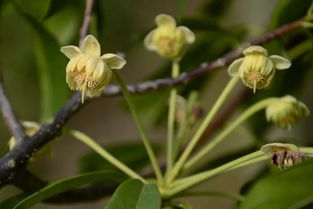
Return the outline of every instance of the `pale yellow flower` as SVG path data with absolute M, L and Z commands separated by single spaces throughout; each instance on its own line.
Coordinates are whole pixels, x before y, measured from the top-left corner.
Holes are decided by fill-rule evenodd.
M 172 59 L 178 59 L 182 57 L 186 50 L 187 46 L 194 42 L 195 38 L 194 33 L 184 26 L 176 27 L 176 23 L 174 18 L 168 15 L 164 14 L 159 14 L 161 15 L 156 16 L 155 21 L 158 27 L 152 31 L 145 37 L 144 42 L 145 46 L 148 50 L 155 51 L 160 55 L 167 58 Z
M 121 69 L 126 63 L 125 59 L 115 54 L 109 53 L 101 56 L 100 45 L 95 37 L 89 34 L 84 40 L 81 48 L 74 46 L 65 46 L 61 48 L 61 52 L 67 56 L 70 60 L 66 68 L 66 81 L 71 89 L 76 91 L 81 90 L 82 92 L 82 101 L 83 103 L 85 94 L 90 97 L 98 96 L 104 88 L 106 88 L 110 81 L 112 76 L 111 69 Z
M 299 101 L 295 98 L 289 95 L 287 95 L 274 102 L 266 108 L 266 117 L 268 121 L 272 121 L 273 123 L 279 127 L 285 128 L 289 128 L 298 122 L 305 117 L 309 115 L 310 112 L 306 105 L 300 101 Z
M 287 69 L 292 65 L 287 59 L 277 55 L 268 56 L 268 53 L 266 49 L 260 46 L 251 46 L 243 51 L 244 57 L 236 60 L 230 65 L 228 69 L 228 73 L 232 76 L 239 76 L 247 87 L 252 88 L 254 92 L 258 89 L 262 89 L 268 87 L 274 77 L 276 70 L 282 70 Z

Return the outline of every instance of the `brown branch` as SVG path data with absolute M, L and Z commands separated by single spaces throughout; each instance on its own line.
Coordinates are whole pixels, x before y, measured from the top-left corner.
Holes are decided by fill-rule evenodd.
M 14 184 L 23 189 L 25 189 L 34 185 L 33 189 L 36 190 L 36 185 L 39 186 L 39 185 L 43 186 L 45 183 L 41 180 L 30 173 L 21 166 L 19 169 L 19 164 L 25 164 L 25 162 L 35 151 L 36 153 L 37 148 L 33 148 L 32 151 L 24 156 L 18 157 L 17 158 L 13 157 L 9 160 L 4 160 L 4 162 L 0 164 L 0 171 L 2 167 L 3 168 L 8 171 L 12 170 L 11 174 L 6 173 L 6 180 L 2 182 L 2 178 L 0 176 L 0 187 L 5 184 L 9 181 L 19 177 L 21 173 L 28 176 L 30 180 L 34 184 L 29 184 L 25 182 L 14 181 Z M 25 146 L 28 144 L 29 140 L 23 140 L 29 138 L 25 133 L 23 128 L 19 122 L 16 118 L 11 106 L 5 94 L 2 82 L 0 79 L 0 107 L 6 123 L 10 130 L 12 135 L 19 141 L 23 141 Z M 87 35 L 91 19 L 92 13 L 93 8 L 96 0 L 86 0 L 86 4 L 82 26 L 80 30 L 80 45 L 82 45 L 83 39 Z M 55 116 L 59 118 L 56 120 L 54 120 L 54 126 L 57 130 L 61 128 L 61 124 L 65 123 L 67 117 L 71 115 L 69 109 L 76 110 L 77 112 L 77 104 L 79 104 L 76 99 L 79 93 L 72 97 L 71 101 L 75 102 L 68 102 L 59 113 L 59 115 L 65 115 L 70 114 L 66 117 L 59 116 Z M 20 148 L 18 145 L 13 152 L 19 152 Z M 50 127 L 45 128 L 45 133 L 50 132 Z M 40 140 L 35 147 L 42 147 Z M 53 138 L 57 135 L 57 132 L 54 132 Z M 2 160 L 6 157 L 0 159 L 0 162 Z M 68 114 L 64 114 L 65 111 Z M 46 126 L 42 126 L 43 129 Z M 39 134 L 39 130 L 37 134 Z M 17 170 L 19 171 L 17 174 Z
M 136 84 L 128 85 L 129 91 L 134 94 L 139 94 L 146 93 L 168 87 L 187 84 L 188 82 L 197 78 L 204 74 L 220 68 L 224 67 L 229 64 L 236 59 L 242 56 L 242 49 L 238 49 L 232 51 L 221 57 L 211 62 L 205 62 L 201 64 L 198 68 L 192 71 L 187 73 L 183 73 L 175 79 L 167 78 L 163 79 L 159 79 L 151 81 L 141 82 Z M 301 27 L 301 23 L 302 19 L 300 19 L 285 25 L 251 42 L 251 45 L 262 45 L 268 42 L 278 38 L 282 36 L 291 31 L 293 31 Z M 110 85 L 102 94 L 102 96 L 114 96 L 122 94 L 121 89 L 116 85 Z
M 1 76 L 0 78 L 0 108 L 6 125 L 10 131 L 11 135 L 15 138 L 17 142 L 19 142 L 25 137 L 26 137 L 24 130 L 20 122 L 16 117 L 11 105 L 6 95 L 4 88 L 3 82 Z
M 80 46 L 82 46 L 84 38 L 85 38 L 88 32 L 90 23 L 91 21 L 93 8 L 95 3 L 95 0 L 86 0 L 85 2 L 86 6 L 85 9 L 83 22 L 82 26 L 80 30 L 80 42 L 79 40 Z
M 32 154 L 61 133 L 62 128 L 71 116 L 77 112 L 82 106 L 80 99 L 80 93 L 76 93 L 70 100 L 58 113 L 55 117 L 52 123 L 43 125 L 39 131 L 35 135 L 31 137 L 31 140 L 24 140 L 19 144 L 9 153 L 0 159 L 0 186 L 8 183 L 19 168 L 25 167 L 27 161 Z M 242 55 L 242 50 L 237 49 L 210 63 L 204 63 L 198 68 L 190 72 L 181 74 L 180 76 L 174 79 L 170 79 L 170 78 L 144 82 L 131 85 L 127 85 L 131 93 L 145 93 L 172 86 L 186 84 L 190 81 L 206 73 L 225 66 Z M 275 30 L 256 40 L 250 43 L 256 45 L 261 45 L 272 40 L 280 37 L 291 31 L 295 30 L 301 27 L 301 20 L 297 20 Z M 111 96 L 120 95 L 121 91 L 119 87 L 115 85 L 111 85 L 103 92 L 102 96 Z M 90 101 L 91 99 L 86 100 Z

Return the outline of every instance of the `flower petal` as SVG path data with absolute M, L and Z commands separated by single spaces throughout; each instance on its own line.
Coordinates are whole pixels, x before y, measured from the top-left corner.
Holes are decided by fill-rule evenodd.
M 155 30 L 153 30 L 147 34 L 144 40 L 144 45 L 146 48 L 147 49 L 152 51 L 156 50 L 156 47 L 153 41 L 153 37 L 155 33 Z
M 87 55 L 83 54 L 81 55 L 83 56 L 80 56 L 77 62 L 76 68 L 78 72 L 82 71 L 86 66 L 87 63 L 89 59 L 93 58 Z
M 92 97 L 99 96 L 102 91 L 102 89 L 98 90 L 100 89 L 88 89 L 86 90 L 86 94 L 88 97 Z
M 171 25 L 176 26 L 176 22 L 174 18 L 172 16 L 164 14 L 160 14 L 156 16 L 155 21 L 158 26 L 165 25 Z
M 75 69 L 78 62 L 83 55 L 81 54 L 71 59 L 70 60 L 67 65 L 66 67 L 66 71 L 67 73 L 70 72 L 74 72 Z
M 186 39 L 187 43 L 191 44 L 192 43 L 195 41 L 195 36 L 193 32 L 188 28 L 184 26 L 180 26 L 176 29 L 178 29 L 182 31 L 183 31 L 184 34 Z
M 76 82 L 74 78 L 74 74 L 76 73 L 70 72 L 66 74 L 66 81 L 68 85 L 71 90 L 78 90 L 78 87 Z
M 96 66 L 93 72 L 92 77 L 93 79 L 97 81 L 100 81 L 105 77 L 104 73 L 105 63 L 101 61 L 99 61 Z
M 106 65 L 104 68 L 104 72 L 103 79 L 100 84 L 102 90 L 106 87 L 107 87 L 110 82 L 112 78 L 112 72 Z
M 86 36 L 83 42 L 82 51 L 87 54 L 91 56 L 95 56 L 99 57 L 101 52 L 100 45 L 96 38 L 94 36 L 90 35 L 89 35 L 87 36 Z
M 265 154 L 269 154 L 270 155 L 278 152 L 285 151 L 299 151 L 299 149 L 296 145 L 292 144 L 284 143 L 268 143 L 270 144 L 266 144 L 261 147 L 261 152 L 262 150 Z
M 239 76 L 238 71 L 241 64 L 242 64 L 243 58 L 240 58 L 232 62 L 228 69 L 228 74 L 233 77 L 238 76 Z
M 270 58 L 273 62 L 276 68 L 276 69 L 281 70 L 288 69 L 291 65 L 290 61 L 287 59 L 283 57 L 276 55 L 271 55 Z
M 126 64 L 126 60 L 123 58 L 117 55 L 112 53 L 107 53 L 109 54 L 104 54 L 101 58 L 107 65 L 110 69 L 120 69 Z
M 86 64 L 86 76 L 91 76 L 93 72 L 94 72 L 96 67 L 98 63 L 98 62 L 102 62 L 102 60 L 101 59 L 92 57 L 92 58 L 89 59 Z
M 71 46 L 67 46 L 61 47 L 60 51 L 67 57 L 70 59 L 71 59 L 76 56 L 77 56 L 82 53 L 80 49 L 81 48 L 75 47 L 77 46 L 69 45 Z
M 265 55 L 263 56 L 267 56 L 268 54 L 267 50 L 264 48 L 260 46 L 251 46 L 249 47 L 243 51 L 243 54 L 246 55 L 254 53 L 259 53 Z

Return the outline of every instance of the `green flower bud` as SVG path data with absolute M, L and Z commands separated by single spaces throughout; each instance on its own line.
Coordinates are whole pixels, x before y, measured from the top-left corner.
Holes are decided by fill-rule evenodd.
M 276 69 L 281 70 L 288 69 L 292 64 L 286 59 L 282 57 L 276 55 L 268 56 L 267 50 L 260 46 L 251 46 L 243 51 L 244 57 L 236 60 L 230 65 L 228 69 L 228 73 L 232 76 L 239 76 L 247 87 L 252 88 L 254 92 L 258 89 L 262 89 L 268 87 L 272 81 L 275 75 Z
M 121 57 L 117 55 L 111 53 L 105 54 L 101 56 L 101 52 L 100 45 L 95 37 L 89 34 L 84 40 L 82 48 L 79 48 L 75 46 L 66 46 L 61 48 L 61 52 L 65 54 L 70 60 L 66 68 L 66 81 L 71 89 L 76 91 L 81 90 L 82 92 L 82 101 L 83 103 L 85 94 L 90 97 L 98 96 L 110 82 L 112 75 L 111 69 L 121 69 L 127 62 Z
M 289 128 L 293 125 L 295 124 L 303 118 L 309 115 L 310 112 L 306 105 L 299 101 L 295 98 L 289 95 L 288 95 L 281 98 L 267 107 L 266 110 L 266 117 L 268 121 L 272 121 L 273 123 L 279 127 L 285 128 Z
M 182 57 L 185 52 L 188 45 L 194 42 L 195 38 L 194 33 L 186 27 L 182 26 L 177 27 L 174 18 L 168 15 L 160 14 L 155 19 L 156 25 L 157 23 L 157 28 L 152 31 L 146 36 L 144 40 L 144 44 L 147 49 L 151 51 L 156 51 L 160 55 L 167 58 L 172 59 L 178 59 Z
M 304 160 L 310 156 L 305 153 L 301 152 L 297 146 L 292 144 L 274 143 L 270 143 L 272 144 L 267 144 L 261 147 L 261 150 L 266 154 L 270 156 L 272 160 L 272 164 L 278 167 L 279 168 L 286 168 L 300 163 Z

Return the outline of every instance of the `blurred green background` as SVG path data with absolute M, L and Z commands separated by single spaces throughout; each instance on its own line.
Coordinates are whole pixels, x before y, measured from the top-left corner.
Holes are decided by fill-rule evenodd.
M 189 71 L 196 68 L 201 62 L 213 60 L 232 49 L 246 47 L 248 42 L 282 25 L 305 15 L 311 0 L 184 0 L 161 0 L 157 1 L 141 0 L 97 0 L 91 25 L 90 33 L 96 36 L 101 43 L 103 53 L 123 53 L 127 61 L 127 65 L 121 72 L 127 83 L 170 76 L 170 62 L 144 49 L 142 41 L 146 33 L 155 27 L 154 18 L 157 14 L 164 13 L 175 16 L 179 23 L 187 26 L 195 32 L 197 39 L 182 61 L 182 71 Z M 0 67 L 7 93 L 17 115 L 22 120 L 42 122 L 48 122 L 72 94 L 65 83 L 65 68 L 67 60 L 59 50 L 60 46 L 72 44 L 77 45 L 84 12 L 84 0 L 1 0 L 0 5 Z M 313 73 L 313 43 L 312 30 L 301 29 L 265 45 L 271 54 L 279 54 L 293 60 L 291 69 L 278 73 L 271 88 L 267 90 L 262 90 L 246 100 L 238 111 L 255 101 L 268 96 L 281 96 L 288 94 L 295 96 L 306 104 L 313 111 L 312 83 Z M 69 121 L 68 126 L 82 131 L 104 144 L 114 144 L 123 141 L 132 142 L 139 138 L 135 125 L 121 98 L 100 98 L 87 105 Z M 313 145 L 313 116 L 309 117 L 291 130 L 286 131 L 266 125 L 263 112 L 254 117 L 211 154 L 212 158 L 228 153 L 255 146 L 255 139 L 259 144 L 274 141 L 290 142 L 300 145 Z M 68 137 L 61 137 L 52 143 L 51 153 L 31 163 L 29 167 L 40 177 L 49 181 L 79 173 L 78 160 L 90 149 Z M 163 90 L 147 95 L 136 96 L 136 102 L 140 110 L 147 129 L 155 142 L 162 144 L 166 136 L 164 123 L 168 90 Z M 229 78 L 226 71 L 222 69 L 208 74 L 180 89 L 181 93 L 186 97 L 191 90 L 199 90 L 201 106 L 206 110 L 210 107 Z M 229 173 L 210 181 L 201 187 L 213 190 L 233 192 L 238 193 L 243 184 L 253 179 L 264 168 L 258 165 Z M 195 209 L 212 208 L 227 209 L 236 207 L 235 201 L 217 197 L 200 197 L 190 199 Z M 103 208 L 103 201 L 93 203 L 60 206 L 40 205 L 34 208 L 50 209 L 59 208 L 75 209 L 84 208 Z M 0 130 L 0 155 L 3 156 L 8 150 L 7 143 L 10 136 L 1 117 Z M 0 190 L 0 201 L 19 191 L 12 185 Z

